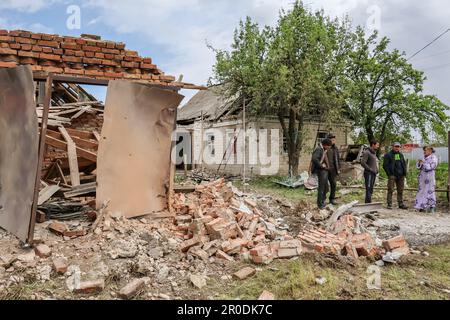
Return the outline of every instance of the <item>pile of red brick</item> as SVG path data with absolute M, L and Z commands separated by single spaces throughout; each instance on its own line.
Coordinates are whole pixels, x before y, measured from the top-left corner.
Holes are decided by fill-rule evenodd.
M 367 232 L 359 233 L 355 233 L 356 223 L 354 215 L 348 214 L 340 217 L 331 227 L 329 231 L 321 229 L 312 229 L 302 232 L 298 236 L 302 243 L 304 251 L 314 251 L 322 253 L 342 254 L 356 259 L 361 256 L 366 257 L 374 257 L 382 254 L 387 251 L 398 252 L 405 254 L 409 254 L 409 248 L 407 243 L 403 236 L 400 236 L 384 241 L 382 247 L 377 246 L 375 240 L 371 234 Z
M 180 245 L 180 250 L 208 261 L 212 256 L 229 261 L 234 261 L 234 257 L 247 258 L 256 264 L 268 264 L 274 259 L 293 258 L 299 256 L 304 252 L 316 252 L 326 254 L 344 255 L 357 259 L 361 256 L 372 257 L 391 251 L 396 250 L 405 254 L 409 252 L 408 245 L 402 236 L 397 237 L 383 242 L 383 247 L 378 247 L 370 233 L 357 233 L 355 218 L 350 214 L 341 216 L 331 227 L 328 231 L 318 228 L 310 227 L 299 234 L 297 239 L 278 229 L 274 219 L 264 217 L 263 213 L 259 211 L 255 202 L 247 198 L 241 200 L 235 193 L 231 185 L 226 185 L 224 179 L 205 185 L 197 186 L 195 192 L 188 194 L 175 194 L 173 206 L 176 215 L 172 231 L 185 241 Z
M 172 206 L 177 213 L 173 229 L 176 234 L 185 240 L 180 247 L 181 251 L 190 253 L 206 260 L 213 256 L 230 261 L 234 260 L 234 256 L 246 257 L 257 263 L 268 263 L 274 258 L 285 258 L 297 256 L 301 253 L 301 243 L 288 235 L 286 231 L 277 229 L 276 222 L 273 218 L 264 219 L 263 214 L 259 211 L 255 202 L 249 199 L 238 199 L 230 185 L 226 185 L 223 178 L 210 184 L 197 186 L 195 192 L 188 194 L 176 194 Z
M 38 33 L 18 30 L 14 31 L 0 30 L 0 68 L 7 68 L 19 65 L 31 65 L 33 71 L 40 71 L 79 76 L 94 77 L 98 79 L 124 79 L 141 80 L 157 84 L 165 85 L 175 81 L 173 76 L 166 75 L 153 64 L 151 58 L 143 58 L 135 51 L 126 50 L 124 43 L 98 40 L 101 38 L 94 36 L 87 36 L 79 38 Z

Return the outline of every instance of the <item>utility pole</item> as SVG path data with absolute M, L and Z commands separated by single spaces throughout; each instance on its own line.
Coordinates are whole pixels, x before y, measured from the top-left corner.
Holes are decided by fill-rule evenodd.
M 243 182 L 244 190 L 245 192 L 246 180 L 246 158 L 247 160 L 246 154 L 247 150 L 246 145 L 246 102 L 244 97 L 243 104 L 243 133 L 244 137 L 243 138 L 244 152 L 243 157 L 244 155 L 243 176 Z
M 203 109 L 201 112 L 201 125 L 200 132 L 201 130 L 200 137 L 201 146 L 200 151 L 200 164 L 201 172 L 203 172 L 203 161 L 204 145 L 205 141 L 204 140 L 204 129 L 203 124 L 204 118 Z

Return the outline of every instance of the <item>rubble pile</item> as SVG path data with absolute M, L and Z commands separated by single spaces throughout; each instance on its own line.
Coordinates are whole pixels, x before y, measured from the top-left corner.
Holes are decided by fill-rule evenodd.
M 382 241 L 364 227 L 360 218 L 348 213 L 352 205 L 346 205 L 339 209 L 344 213 L 334 222 L 330 223 L 328 228 L 319 228 L 312 224 L 306 225 L 295 238 L 279 228 L 277 219 L 269 218 L 259 210 L 256 202 L 243 196 L 230 184 L 226 184 L 224 178 L 213 182 L 197 186 L 194 193 L 188 194 L 179 194 L 175 196 L 173 207 L 176 213 L 172 229 L 176 235 L 184 240 L 180 246 L 180 250 L 207 261 L 213 257 L 229 261 L 237 259 L 249 260 L 256 264 L 268 264 L 274 259 L 293 258 L 299 256 L 305 252 L 315 252 L 323 254 L 333 254 L 347 256 L 356 260 L 360 257 L 378 257 L 382 255 L 386 256 L 388 260 L 395 260 L 409 252 L 408 245 L 402 236 L 398 239 Z M 389 243 L 397 243 L 393 246 L 387 245 Z M 395 259 L 389 259 L 393 253 Z
M 268 218 L 259 210 L 255 201 L 247 197 L 239 196 L 239 192 L 230 184 L 226 184 L 224 178 L 210 183 L 199 185 L 195 188 L 195 192 L 188 194 L 175 194 L 173 209 L 177 212 L 172 229 L 176 235 L 185 240 L 180 246 L 180 250 L 206 260 L 214 257 L 229 261 L 241 258 L 245 260 L 249 259 L 257 264 L 270 262 L 274 257 L 289 257 L 298 256 L 301 252 L 301 246 L 299 241 L 293 239 L 284 228 L 280 228 L 281 219 Z

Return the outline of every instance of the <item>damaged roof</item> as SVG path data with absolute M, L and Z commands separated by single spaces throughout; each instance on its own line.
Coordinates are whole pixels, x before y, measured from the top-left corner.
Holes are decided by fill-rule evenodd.
M 200 91 L 190 99 L 188 103 L 178 109 L 177 121 L 186 123 L 201 119 L 203 111 L 203 120 L 215 121 L 219 120 L 223 116 L 233 111 L 233 105 L 234 99 L 227 98 L 224 94 L 224 86 L 211 86 L 206 90 Z

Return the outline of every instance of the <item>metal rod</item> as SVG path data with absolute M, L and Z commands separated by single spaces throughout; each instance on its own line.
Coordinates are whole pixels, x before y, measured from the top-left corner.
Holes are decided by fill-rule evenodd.
M 43 109 L 41 129 L 39 138 L 38 161 L 38 165 L 36 169 L 36 173 L 35 186 L 32 206 L 31 213 L 29 229 L 28 234 L 27 244 L 32 245 L 34 238 L 34 231 L 36 220 L 36 214 L 40 183 L 45 147 L 49 110 L 51 102 L 53 81 L 53 74 L 49 74 L 45 86 L 45 93 L 43 103 L 44 111 Z M 39 96 L 42 92 L 40 89 Z

